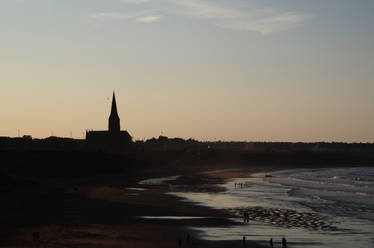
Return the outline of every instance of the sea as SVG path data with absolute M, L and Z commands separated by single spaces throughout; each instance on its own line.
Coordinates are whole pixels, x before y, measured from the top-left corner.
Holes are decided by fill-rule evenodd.
M 366 167 L 355 167 L 353 168 L 337 168 L 297 169 L 277 171 L 273 172 L 252 174 L 245 178 L 237 178 L 228 180 L 222 185 L 226 191 L 215 193 L 172 192 L 168 193 L 181 197 L 186 201 L 218 209 L 225 209 L 233 214 L 231 219 L 235 224 L 223 227 L 190 227 L 200 233 L 201 238 L 209 240 L 240 240 L 244 235 L 247 239 L 257 241 L 269 246 L 269 240 L 273 239 L 274 247 L 281 247 L 281 239 L 285 237 L 290 247 L 317 248 L 315 247 L 363 248 L 374 247 L 374 168 Z M 242 218 L 245 212 L 248 219 Z

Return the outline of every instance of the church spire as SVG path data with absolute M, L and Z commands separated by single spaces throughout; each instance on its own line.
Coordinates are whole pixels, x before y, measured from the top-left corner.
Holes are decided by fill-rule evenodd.
M 112 101 L 111 110 L 111 114 L 110 114 L 111 116 L 114 115 L 118 116 L 116 103 L 115 92 L 113 91 Z
M 109 119 L 109 132 L 119 132 L 120 130 L 120 119 L 117 112 L 117 107 L 116 103 L 115 92 L 113 91 L 112 103 L 111 107 L 111 111 Z

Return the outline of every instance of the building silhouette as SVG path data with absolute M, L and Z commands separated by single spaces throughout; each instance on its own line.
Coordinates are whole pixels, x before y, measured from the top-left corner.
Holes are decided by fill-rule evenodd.
M 128 151 L 130 147 L 132 142 L 132 138 L 129 133 L 125 130 L 121 132 L 120 125 L 120 119 L 117 111 L 117 107 L 115 95 L 113 91 L 111 110 L 108 122 L 108 131 L 96 131 L 90 130 L 86 131 L 86 142 L 89 149 L 100 151 L 119 153 Z

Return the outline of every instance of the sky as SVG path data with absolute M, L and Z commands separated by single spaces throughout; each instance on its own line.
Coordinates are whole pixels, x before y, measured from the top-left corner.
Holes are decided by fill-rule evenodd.
M 52 136 L 83 138 L 86 130 L 107 130 L 112 93 L 115 89 L 122 130 L 128 130 L 134 139 L 147 139 L 161 135 L 202 140 L 249 141 L 303 141 L 374 142 L 374 0 L 71 0 L 0 0 L 0 136 L 30 135 L 40 138 Z

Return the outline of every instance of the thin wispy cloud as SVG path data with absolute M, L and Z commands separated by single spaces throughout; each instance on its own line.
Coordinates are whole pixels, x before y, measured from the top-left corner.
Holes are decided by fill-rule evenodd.
M 152 0 L 119 0 L 119 2 L 130 4 L 141 4 L 150 2 Z
M 102 20 L 128 20 L 134 18 L 135 18 L 140 14 L 136 13 L 130 13 L 112 12 L 101 12 L 99 13 L 95 13 L 91 15 L 90 16 L 91 19 Z
M 243 10 L 232 1 L 227 1 L 227 4 L 219 4 L 213 1 L 193 0 L 168 0 L 170 4 L 177 6 L 175 13 L 193 18 L 196 18 L 209 21 L 218 26 L 229 29 L 253 31 L 259 32 L 263 34 L 267 34 L 286 30 L 303 22 L 310 17 L 310 14 L 299 12 L 289 12 L 271 8 L 255 9 L 249 9 Z
M 209 1 L 191 0 L 166 0 L 171 4 L 176 6 L 174 6 L 176 13 L 192 17 L 204 19 L 214 19 L 221 18 L 219 19 L 237 18 L 240 13 L 236 10 L 230 7 L 225 6 L 214 3 Z
M 135 20 L 142 23 L 150 23 L 158 21 L 160 18 L 161 20 L 161 16 L 159 15 L 153 15 L 151 16 L 140 17 Z
M 222 28 L 228 29 L 250 31 L 258 32 L 262 34 L 268 34 L 283 31 L 299 25 L 311 16 L 310 14 L 296 11 L 286 11 L 269 7 L 259 9 L 243 8 L 237 5 L 238 2 L 233 1 L 229 1 L 217 3 L 216 1 L 208 0 L 131 0 L 118 0 L 125 4 L 141 4 L 145 8 L 143 12 L 123 13 L 98 13 L 91 15 L 91 18 L 102 20 L 130 20 L 143 23 L 152 23 L 159 20 L 163 17 L 174 16 L 203 20 Z M 156 9 L 151 8 L 155 3 L 163 8 Z
M 155 22 L 161 19 L 163 15 L 155 15 L 151 14 L 155 11 L 146 10 L 145 11 L 131 12 L 107 12 L 95 13 L 91 15 L 90 16 L 91 19 L 103 21 L 133 21 L 143 23 L 150 23 Z

